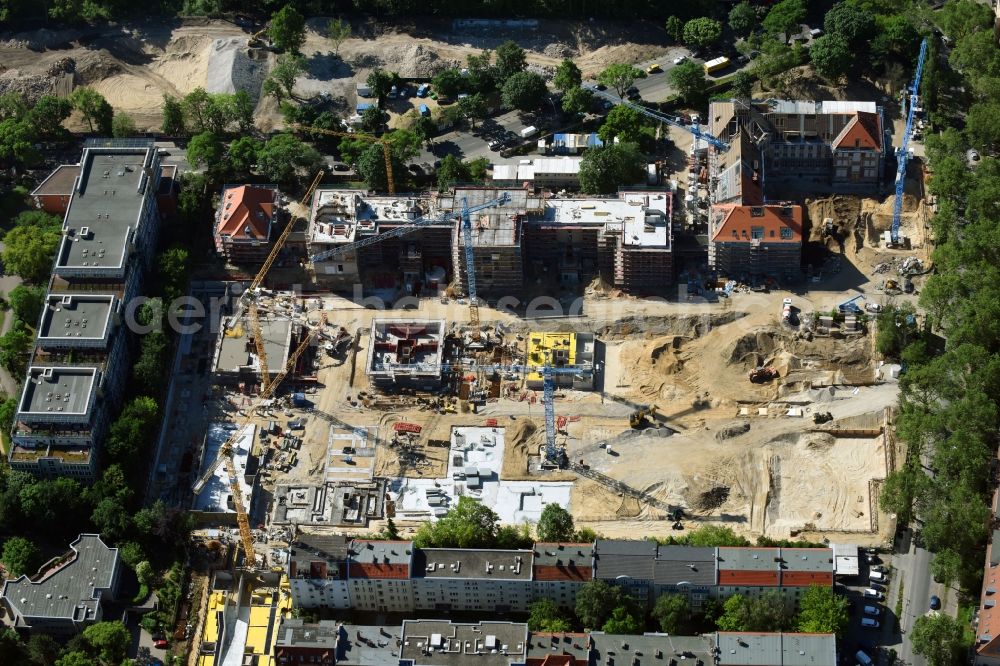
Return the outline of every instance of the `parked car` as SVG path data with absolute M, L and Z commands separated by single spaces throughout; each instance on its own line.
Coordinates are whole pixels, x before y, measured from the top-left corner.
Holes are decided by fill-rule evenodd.
M 866 605 L 863 609 L 863 613 L 870 616 L 877 617 L 881 615 L 881 610 L 878 606 L 870 605 Z
M 873 660 L 863 651 L 859 650 L 855 656 L 858 663 L 862 666 L 872 666 Z
M 647 74 L 653 74 L 658 73 L 663 71 L 661 66 L 657 63 L 652 63 L 654 64 L 649 65 L 646 70 Z
M 870 571 L 869 576 L 869 580 L 876 582 L 884 583 L 888 581 L 888 576 L 885 572 L 879 571 Z
M 873 588 L 865 588 L 862 593 L 864 598 L 875 599 L 881 601 L 885 598 L 883 593 Z
M 861 619 L 861 624 L 862 628 L 875 629 L 879 628 L 880 624 L 877 620 L 871 618 L 865 617 Z
M 930 596 L 930 610 L 940 610 L 941 606 L 941 602 L 939 597 L 935 596 Z
M 673 60 L 673 65 L 678 65 L 684 63 L 688 59 L 686 55 L 681 55 Z

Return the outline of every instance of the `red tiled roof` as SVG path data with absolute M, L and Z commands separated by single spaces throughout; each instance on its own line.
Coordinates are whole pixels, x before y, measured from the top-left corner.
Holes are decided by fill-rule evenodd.
M 351 561 L 349 567 L 349 574 L 350 578 L 367 579 L 404 579 L 409 578 L 409 568 L 406 564 L 362 563 Z
M 783 571 L 781 578 L 782 585 L 790 587 L 806 587 L 810 585 L 818 585 L 829 586 L 833 584 L 833 572 L 813 572 L 791 571 Z
M 274 213 L 274 203 L 275 193 L 273 189 L 245 185 L 225 190 L 221 204 L 222 209 L 217 234 L 266 241 L 269 237 L 271 220 Z
M 732 204 L 720 204 L 712 207 L 712 216 L 713 224 L 721 215 L 722 219 L 712 234 L 712 242 L 748 242 L 752 239 L 752 227 L 763 227 L 764 236 L 761 240 L 765 243 L 802 243 L 802 207 L 798 205 L 743 206 Z M 791 238 L 782 238 L 780 230 L 784 228 L 791 228 Z
M 726 570 L 720 569 L 719 574 L 719 585 L 740 586 L 779 586 L 778 570 L 768 571 Z
M 870 112 L 858 112 L 835 139 L 832 144 L 833 149 L 856 149 L 881 150 L 881 130 L 878 115 Z
M 592 571 L 590 566 L 579 566 L 575 564 L 573 565 L 537 565 L 533 567 L 534 580 L 539 581 L 557 581 L 561 580 L 572 581 L 589 581 L 592 577 Z

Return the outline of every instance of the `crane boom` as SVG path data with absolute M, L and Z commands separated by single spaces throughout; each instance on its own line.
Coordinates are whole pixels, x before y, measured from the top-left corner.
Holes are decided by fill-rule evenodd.
M 908 88 L 909 94 L 907 117 L 900 148 L 896 150 L 897 164 L 897 171 L 895 185 L 895 195 L 891 233 L 891 243 L 896 246 L 899 242 L 899 234 L 907 168 L 909 157 L 909 142 L 912 135 L 914 117 L 919 97 L 919 90 L 927 49 L 927 42 L 926 38 L 922 40 L 914 79 Z
M 284 245 L 293 228 L 297 218 L 293 216 L 288 222 L 284 230 L 275 243 L 271 251 L 248 288 L 242 293 L 238 302 L 237 309 L 230 321 L 232 325 L 239 321 L 250 300 L 255 297 L 257 290 L 262 283 Z M 325 172 L 321 169 L 317 174 L 300 202 L 300 206 L 308 206 L 314 192 Z
M 462 198 L 462 231 L 464 246 L 465 266 L 468 284 L 468 296 L 470 304 L 470 325 L 473 330 L 473 334 L 478 340 L 480 322 L 479 317 L 478 302 L 475 273 L 473 244 L 472 239 L 471 214 L 473 210 L 468 205 L 467 198 Z
M 267 386 L 269 379 L 266 351 L 264 344 L 262 330 L 259 319 L 259 314 L 257 305 L 255 301 L 251 301 L 249 305 L 248 311 L 255 347 L 257 352 L 260 369 L 261 387 Z
M 420 228 L 437 223 L 445 223 L 453 220 L 459 213 L 453 212 L 439 218 L 418 218 L 404 225 L 367 238 L 317 253 L 310 256 L 310 260 L 314 262 L 323 261 L 330 258 L 343 255 L 369 245 L 381 242 L 386 239 L 406 235 Z M 469 213 L 500 205 L 509 201 L 510 197 L 509 193 L 504 192 L 497 199 L 467 208 Z
M 674 117 L 663 114 L 648 108 L 617 97 L 609 92 L 600 90 L 593 86 L 586 87 L 596 96 L 609 102 L 629 108 L 649 118 L 681 129 L 691 134 L 695 137 L 703 140 L 720 150 L 728 150 L 728 144 L 709 133 L 701 130 L 699 125 L 695 123 L 688 125 L 678 121 Z

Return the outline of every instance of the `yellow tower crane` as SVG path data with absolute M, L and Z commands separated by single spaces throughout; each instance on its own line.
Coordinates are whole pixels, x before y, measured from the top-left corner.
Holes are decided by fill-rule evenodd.
M 249 302 L 248 312 L 253 338 L 259 361 L 261 385 L 262 389 L 268 385 L 269 379 L 269 372 L 267 362 L 266 350 L 264 344 L 262 328 L 261 328 L 258 309 L 256 301 Z

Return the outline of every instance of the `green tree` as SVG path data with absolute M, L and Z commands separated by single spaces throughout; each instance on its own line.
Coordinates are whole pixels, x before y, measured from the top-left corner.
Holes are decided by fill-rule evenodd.
M 929 615 L 921 615 L 914 622 L 910 635 L 911 644 L 915 653 L 926 658 L 929 666 L 956 666 L 961 663 L 968 648 L 964 635 L 964 627 L 954 618 L 943 613 Z
M 582 83 L 582 74 L 580 69 L 572 60 L 567 58 L 562 61 L 556 70 L 553 82 L 556 89 L 566 93 L 572 89 L 580 87 Z
M 722 25 L 718 21 L 705 17 L 692 19 L 684 25 L 683 36 L 685 43 L 699 48 L 704 48 L 712 45 L 719 41 L 722 35 Z
M 499 525 L 499 516 L 488 507 L 477 500 L 463 495 L 456 505 L 435 523 L 426 523 L 419 528 L 414 538 L 414 544 L 419 548 L 436 547 L 463 548 L 490 548 L 495 544 Z
M 18 399 L 14 397 L 8 397 L 0 401 L 0 426 L 5 432 L 9 432 L 13 425 L 14 419 L 17 409 Z
M 526 67 L 526 57 L 525 52 L 515 41 L 508 40 L 496 48 L 496 55 L 495 70 L 497 78 L 497 84 L 501 87 L 513 76 L 524 71 Z
M 163 119 L 161 127 L 161 131 L 168 136 L 177 136 L 185 134 L 184 112 L 182 103 L 174 97 L 164 94 L 162 110 Z
M 615 192 L 622 185 L 631 184 L 640 180 L 644 172 L 645 159 L 634 144 L 625 143 L 590 149 L 585 153 L 581 162 L 579 174 L 582 191 L 589 194 L 607 194 Z
M 7 571 L 14 577 L 35 572 L 41 563 L 41 554 L 37 546 L 25 537 L 15 536 L 5 540 L 0 560 Z
M 627 90 L 633 86 L 636 79 L 646 78 L 646 73 L 642 70 L 628 64 L 621 63 L 617 63 L 609 66 L 598 75 L 597 80 L 602 84 L 614 90 L 619 98 L 624 98 Z
M 85 87 L 77 87 L 70 95 L 68 99 L 75 110 L 79 111 L 87 122 L 90 131 L 106 135 L 111 134 L 112 127 L 113 109 L 104 97 L 95 90 Z
M 28 356 L 33 344 L 33 334 L 21 323 L 17 323 L 0 338 L 0 363 L 12 373 L 19 376 L 25 374 Z
M 737 35 L 744 36 L 748 35 L 757 25 L 759 20 L 756 9 L 747 2 L 747 0 L 743 1 L 733 6 L 728 15 L 728 23 L 730 27 Z
M 859 2 L 843 1 L 833 5 L 824 17 L 824 27 L 828 36 L 835 36 L 841 38 L 852 52 L 867 51 L 870 40 L 874 37 L 878 27 L 875 15 Z
M 280 183 L 291 183 L 299 170 L 313 174 L 322 164 L 322 158 L 314 148 L 305 144 L 290 134 L 278 134 L 269 139 L 260 149 L 258 155 L 258 170 L 266 179 Z
M 805 0 L 782 0 L 771 7 L 762 23 L 766 32 L 771 35 L 785 35 L 797 31 L 806 16 L 806 5 Z
M 108 497 L 98 502 L 91 516 L 91 520 L 103 536 L 111 542 L 115 542 L 127 534 L 130 524 L 129 513 L 121 503 L 115 499 Z
M 753 75 L 749 72 L 745 70 L 740 70 L 733 75 L 732 84 L 732 94 L 734 98 L 747 100 L 751 98 L 753 89 L 754 79 Z
M 562 107 L 564 112 L 574 114 L 582 114 L 587 112 L 590 108 L 593 101 L 593 95 L 590 90 L 578 86 L 569 89 L 564 94 L 562 101 Z
M 139 543 L 132 541 L 123 543 L 119 547 L 119 554 L 125 564 L 133 568 L 146 559 L 146 554 L 142 547 Z
M 504 106 L 508 108 L 529 111 L 536 109 L 540 106 L 547 94 L 547 90 L 544 80 L 541 76 L 533 72 L 526 72 L 522 71 L 514 74 L 506 79 L 501 92 L 501 99 Z
M 441 71 L 432 78 L 431 83 L 438 95 L 439 99 L 453 99 L 462 92 L 466 83 L 466 80 L 458 69 L 450 68 Z
M 105 621 L 88 626 L 83 632 L 84 639 L 99 652 L 101 659 L 108 664 L 120 664 L 125 657 L 131 641 L 129 632 L 121 622 Z
M 70 116 L 73 107 L 68 100 L 51 95 L 45 95 L 40 98 L 28 112 L 30 120 L 40 137 L 51 139 L 64 139 L 67 133 L 62 123 Z
M 485 157 L 480 157 L 466 163 L 468 169 L 470 181 L 482 183 L 486 181 L 487 176 L 487 172 L 490 166 L 489 160 Z
M 368 134 L 376 134 L 381 131 L 385 121 L 385 114 L 377 105 L 371 105 L 362 112 L 360 124 L 363 131 Z
M 487 94 L 491 92 L 497 88 L 497 82 L 496 69 L 492 62 L 492 52 L 489 50 L 485 50 L 479 54 L 471 54 L 467 56 L 467 67 L 468 71 L 469 87 L 471 91 L 480 92 Z
M 799 603 L 799 613 L 797 621 L 797 630 L 804 633 L 832 633 L 841 638 L 850 620 L 850 613 L 847 599 L 843 596 L 836 593 L 832 588 L 815 585 L 811 585 L 802 596 Z
M 281 99 L 285 97 L 294 98 L 294 86 L 297 79 L 306 71 L 305 60 L 301 55 L 290 53 L 279 56 L 269 78 L 275 82 L 268 87 L 269 93 Z
M 456 184 L 465 182 L 469 180 L 468 168 L 455 155 L 447 154 L 441 161 L 441 165 L 437 168 L 438 186 L 439 191 L 446 191 Z
M 679 43 L 683 40 L 683 30 L 684 24 L 682 20 L 677 16 L 672 15 L 667 18 L 665 23 L 665 27 L 668 38 L 674 42 Z
M 473 129 L 476 127 L 476 121 L 481 120 L 487 117 L 488 113 L 486 100 L 482 93 L 475 93 L 459 100 L 459 107 L 463 115 L 470 124 Z
M 576 615 L 585 628 L 603 627 L 614 609 L 627 604 L 627 594 L 620 587 L 612 585 L 601 579 L 595 579 L 587 582 L 580 586 L 577 594 L 575 608 Z
M 546 505 L 541 514 L 536 529 L 538 540 L 544 542 L 564 542 L 571 541 L 574 536 L 574 524 L 572 516 L 566 509 L 554 502 Z
M 945 549 L 935 554 L 930 566 L 935 581 L 943 584 L 949 587 L 954 583 L 959 580 L 962 572 L 963 563 L 961 555 L 953 550 L 949 549 Z
M 334 48 L 334 55 L 339 57 L 339 50 L 344 41 L 350 38 L 352 30 L 351 26 L 349 22 L 339 18 L 330 20 L 327 25 L 327 36 Z
M 529 607 L 529 617 L 527 622 L 529 630 L 536 632 L 561 633 L 569 631 L 571 627 L 569 621 L 555 603 L 547 598 L 541 598 L 531 603 Z
M 208 121 L 207 117 L 208 107 L 212 104 L 210 94 L 201 87 L 197 87 L 186 95 L 181 102 L 188 129 L 197 132 L 205 132 L 208 128 Z
M 690 533 L 687 540 L 688 545 L 706 547 L 746 547 L 752 544 L 744 537 L 737 535 L 730 527 L 722 525 L 705 524 Z
M 138 386 L 157 386 L 159 382 L 168 372 L 169 354 L 168 339 L 162 331 L 154 330 L 142 337 L 140 344 L 140 352 L 139 357 L 133 366 L 133 376 Z
M 683 634 L 689 626 L 692 614 L 689 601 L 686 596 L 675 594 L 662 594 L 657 598 L 651 615 L 658 623 L 662 632 L 676 635 Z
M 1000 102 L 988 101 L 973 104 L 968 111 L 966 122 L 966 134 L 970 144 L 983 151 L 994 152 L 1000 144 L 1000 123 L 996 122 L 1000 108 Z
M 64 653 L 58 660 L 55 666 L 94 666 L 93 660 L 86 652 L 75 650 L 73 651 Z
M 269 32 L 272 43 L 280 50 L 296 53 L 300 50 L 305 41 L 305 19 L 293 5 L 286 5 L 271 16 Z
M 109 428 L 105 446 L 109 458 L 127 465 L 133 463 L 151 445 L 158 423 L 158 406 L 155 400 L 146 396 L 138 396 L 126 405 L 122 412 Z
M 8 295 L 8 301 L 16 317 L 30 326 L 35 327 L 39 321 L 47 289 L 41 286 L 30 286 L 21 284 L 13 288 Z
M 602 631 L 608 634 L 642 634 L 644 630 L 644 625 L 641 618 L 635 613 L 631 611 L 626 607 L 620 606 L 615 608 L 610 617 L 603 625 Z
M 230 144 L 228 150 L 228 161 L 233 172 L 240 174 L 249 174 L 254 166 L 257 162 L 259 153 L 262 146 L 262 142 L 250 136 L 241 136 Z
M 981 4 L 972 0 L 959 0 L 944 4 L 936 17 L 936 21 L 944 33 L 957 42 L 968 35 L 978 31 L 992 29 L 994 18 L 989 6 Z
M 7 273 L 16 274 L 29 283 L 39 284 L 45 282 L 50 274 L 55 254 L 61 240 L 61 235 L 58 229 L 45 228 L 32 225 L 23 225 L 12 228 L 4 237 L 4 248 L 2 254 Z
M 34 666 L 54 666 L 59 658 L 60 650 L 60 644 L 53 638 L 45 634 L 35 633 L 28 639 L 27 647 L 28 656 Z
M 598 132 L 600 138 L 605 145 L 610 145 L 616 137 L 621 142 L 633 143 L 637 144 L 650 136 L 651 132 L 644 117 L 635 110 L 626 106 L 618 105 L 610 110 Z
M 384 532 L 386 539 L 391 540 L 397 540 L 400 538 L 400 534 L 398 528 L 394 522 L 391 517 L 387 517 L 386 524 Z
M 689 60 L 678 65 L 669 71 L 668 78 L 670 83 L 686 101 L 690 102 L 702 98 L 707 90 L 708 84 L 703 66 L 693 61 Z
M 768 632 L 787 631 L 793 626 L 795 617 L 792 604 L 779 592 L 772 591 L 763 594 L 758 598 L 751 598 L 737 594 L 726 600 L 723 606 L 723 612 L 716 622 L 720 631 L 743 631 Z
M 204 167 L 207 172 L 217 174 L 224 172 L 223 156 L 225 152 L 225 146 L 216 134 L 205 131 L 195 135 L 190 139 L 186 153 L 188 162 L 196 168 Z
M 134 120 L 129 114 L 123 112 L 119 112 L 113 115 L 112 124 L 112 135 L 116 138 L 123 138 L 135 136 L 138 132 L 136 124 Z
M 825 34 L 815 40 L 809 50 L 810 56 L 818 73 L 825 78 L 832 81 L 837 81 L 847 74 L 855 60 L 856 53 L 844 38 L 835 34 Z
M 381 69 L 376 68 L 370 72 L 366 80 L 366 83 L 372 94 L 377 100 L 380 107 L 392 87 L 394 78 L 392 74 Z

